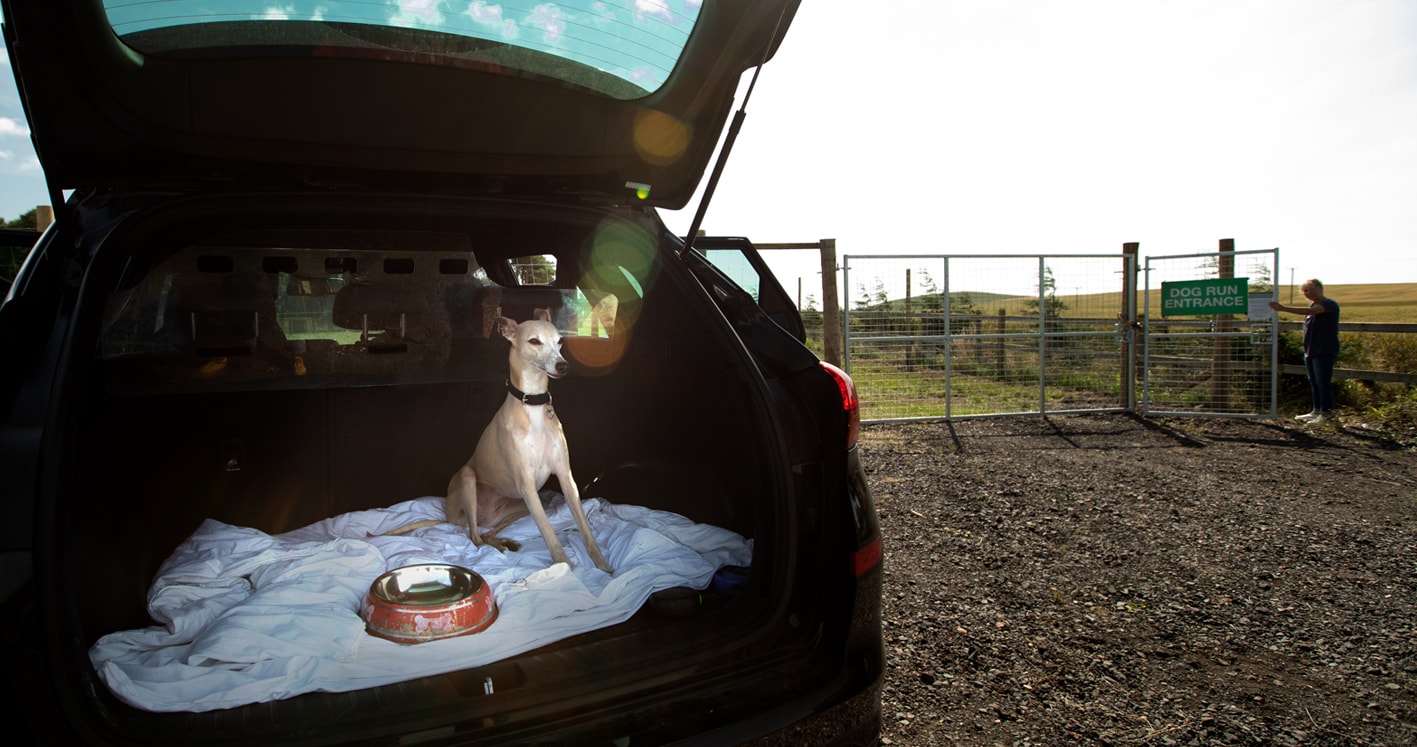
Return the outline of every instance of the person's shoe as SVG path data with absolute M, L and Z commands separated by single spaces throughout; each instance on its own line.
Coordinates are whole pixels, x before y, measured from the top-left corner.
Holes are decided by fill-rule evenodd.
M 1320 426 L 1332 421 L 1332 417 L 1325 413 L 1320 413 L 1315 417 L 1306 421 L 1305 424 L 1309 426 Z
M 1321 417 L 1321 413 L 1317 411 L 1312 411 L 1305 414 L 1295 416 L 1295 419 L 1302 422 L 1307 422 L 1315 419 Z

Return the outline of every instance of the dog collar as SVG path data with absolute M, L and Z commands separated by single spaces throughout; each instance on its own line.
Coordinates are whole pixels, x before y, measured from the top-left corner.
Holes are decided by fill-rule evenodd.
M 549 391 L 538 394 L 526 394 L 518 389 L 508 380 L 506 383 L 507 390 L 512 396 L 523 404 L 528 405 L 546 405 L 551 403 L 552 399 Z

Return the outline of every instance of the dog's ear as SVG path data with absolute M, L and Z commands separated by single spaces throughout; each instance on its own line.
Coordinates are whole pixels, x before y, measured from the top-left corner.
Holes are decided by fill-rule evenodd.
M 504 316 L 498 316 L 495 321 L 495 326 L 499 334 L 514 343 L 518 325 L 516 321 Z
M 552 320 L 549 308 L 539 308 L 534 310 L 534 319 L 536 320 L 550 322 Z

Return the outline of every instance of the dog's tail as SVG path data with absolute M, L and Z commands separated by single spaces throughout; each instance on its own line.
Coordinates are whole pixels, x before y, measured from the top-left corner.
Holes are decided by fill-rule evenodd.
M 379 536 L 390 536 L 406 534 L 417 529 L 438 525 L 446 522 L 439 520 L 430 519 L 413 522 L 379 534 L 366 533 L 368 537 Z

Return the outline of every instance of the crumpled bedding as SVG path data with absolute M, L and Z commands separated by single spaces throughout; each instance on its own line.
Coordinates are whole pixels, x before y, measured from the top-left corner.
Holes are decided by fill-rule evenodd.
M 573 564 L 554 563 L 530 516 L 512 524 L 500 535 L 523 543 L 521 551 L 505 553 L 472 544 L 461 527 L 444 523 L 402 536 L 372 536 L 417 520 L 443 518 L 443 498 L 426 497 L 382 509 L 346 513 L 277 536 L 208 519 L 164 562 L 149 590 L 148 609 L 157 626 L 108 634 L 94 644 L 89 656 L 101 679 L 123 702 L 150 711 L 208 711 L 285 698 L 312 691 L 344 692 L 488 664 L 559 640 L 627 620 L 656 591 L 679 586 L 705 588 L 720 567 L 751 564 L 752 542 L 731 531 L 693 522 L 678 514 L 590 499 L 583 504 L 596 539 L 615 572 L 612 577 L 594 567 L 563 499 L 550 493 L 548 515 Z M 487 581 L 499 610 L 498 620 L 480 633 L 411 645 L 399 644 L 367 634 L 359 611 L 371 582 L 388 569 L 423 563 L 452 563 L 473 569 Z

